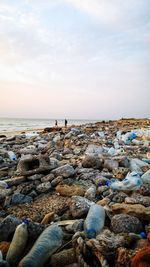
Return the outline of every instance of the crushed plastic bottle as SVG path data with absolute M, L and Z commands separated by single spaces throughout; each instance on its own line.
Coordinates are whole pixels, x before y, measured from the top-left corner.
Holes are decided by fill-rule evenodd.
M 115 180 L 116 181 L 112 181 L 111 185 L 110 183 L 110 188 L 114 190 L 120 190 L 131 191 L 135 191 L 139 189 L 140 189 L 140 188 L 143 184 L 143 182 L 141 178 L 139 173 L 133 172 L 132 173 L 128 173 L 125 179 L 121 181 Z
M 97 204 L 92 204 L 90 208 L 84 223 L 84 230 L 88 238 L 95 238 L 99 232 L 103 229 L 105 220 L 105 211 L 103 207 Z
M 13 151 L 9 151 L 7 152 L 10 160 L 15 161 L 17 160 L 17 158 L 14 152 Z
M 28 236 L 28 231 L 27 229 L 28 221 L 26 222 L 21 223 L 23 224 L 18 225 L 16 229 L 11 243 L 9 249 L 7 253 L 6 259 L 9 264 L 13 266 L 15 266 L 19 261 L 20 260 L 25 248 L 27 242 Z
M 32 248 L 29 252 L 20 262 L 18 266 L 19 267 L 43 267 L 52 254 L 61 246 L 63 237 L 63 233 L 60 227 L 59 228 L 57 224 L 55 224 L 46 228 L 39 237 L 35 243 Z

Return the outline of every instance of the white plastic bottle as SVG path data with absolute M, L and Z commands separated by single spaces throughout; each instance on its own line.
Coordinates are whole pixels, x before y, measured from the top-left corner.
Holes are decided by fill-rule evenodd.
M 103 229 L 105 220 L 105 211 L 103 207 L 97 204 L 92 204 L 90 208 L 84 223 L 84 230 L 88 238 L 95 238 L 99 232 Z
M 59 226 L 55 224 L 48 227 L 44 230 L 35 243 L 32 248 L 29 252 L 20 262 L 18 266 L 19 267 L 43 267 L 51 255 L 60 247 L 62 243 L 63 233 L 60 227 L 57 227 Z

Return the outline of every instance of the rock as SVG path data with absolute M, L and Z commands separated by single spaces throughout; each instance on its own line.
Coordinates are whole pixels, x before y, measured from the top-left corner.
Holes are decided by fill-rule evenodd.
M 83 160 L 82 165 L 84 168 L 102 169 L 103 165 L 103 163 L 102 159 L 101 159 L 98 157 L 94 155 L 86 155 Z
M 75 170 L 74 169 L 71 165 L 67 164 L 65 165 L 64 165 L 60 167 L 53 170 L 52 173 L 56 176 L 64 176 L 62 177 L 67 178 L 73 176 L 75 174 Z
M 27 179 L 32 181 L 39 180 L 44 176 L 41 174 L 33 174 L 35 175 L 28 176 Z
M 133 204 L 115 203 L 117 204 L 113 204 L 111 208 L 112 208 L 113 213 L 124 213 L 129 215 L 134 216 L 140 219 L 140 220 L 144 220 L 149 221 L 150 219 L 150 205 L 149 207 L 145 207 L 142 205 L 138 204 L 132 205 Z
M 19 153 L 22 154 L 27 155 L 25 154 L 30 154 L 34 155 L 37 154 L 37 148 L 36 150 L 35 146 L 28 146 L 30 147 L 26 147 L 19 150 Z
M 141 176 L 141 178 L 143 182 L 143 183 L 150 184 L 150 170 L 149 170 Z
M 126 197 L 125 199 L 125 203 L 128 204 L 141 204 L 147 207 L 150 206 L 150 197 L 146 196 L 143 196 L 139 194 L 134 193 L 130 196 L 132 197 Z
M 112 201 L 116 203 L 121 203 L 125 201 L 125 197 L 126 198 L 129 196 L 123 192 L 121 192 L 117 193 L 113 198 Z
M 43 173 L 51 170 L 52 168 L 50 164 L 50 160 L 48 156 L 44 156 L 40 155 L 38 156 L 26 155 L 21 158 L 18 164 L 17 169 L 20 174 L 21 175 L 25 176 L 29 176 L 40 173 Z
M 129 168 L 130 162 L 128 158 L 126 157 L 124 157 L 120 159 L 119 162 L 119 167 L 128 168 Z
M 94 185 L 93 184 L 90 188 L 89 187 L 85 193 L 85 197 L 90 200 L 94 200 L 96 195 L 96 186 Z
M 92 154 L 98 155 L 102 155 L 103 151 L 103 147 L 101 146 L 96 145 L 92 144 L 89 144 L 85 152 L 85 154 L 89 155 Z
M 26 181 L 26 178 L 23 176 L 19 177 L 17 177 L 5 180 L 4 181 L 6 182 L 8 186 L 11 186 L 18 185 Z
M 49 182 L 53 181 L 54 177 L 55 178 L 54 174 L 51 173 L 43 177 L 42 175 L 41 182 L 48 182 L 49 180 Z
M 106 168 L 110 171 L 111 171 L 118 168 L 119 164 L 116 160 L 106 159 L 104 162 L 104 168 Z
M 106 197 L 101 200 L 97 201 L 96 205 L 97 204 L 101 206 L 105 206 L 109 204 L 110 203 L 110 199 L 107 197 Z
M 78 220 L 74 220 L 76 221 L 72 224 L 67 225 L 65 228 L 69 233 L 75 233 L 79 231 L 83 231 L 84 225 L 84 220 L 82 219 Z
M 109 179 L 106 178 L 102 176 L 98 176 L 96 177 L 94 178 L 96 179 L 93 179 L 94 184 L 97 186 L 102 186 L 103 184 L 103 186 L 107 184 L 108 181 L 109 183 Z
M 50 264 L 51 267 L 63 267 L 69 264 L 71 264 L 75 262 L 76 260 L 75 253 L 73 248 L 68 249 L 62 250 L 62 251 L 52 255 L 51 257 Z
M 63 185 L 57 185 L 56 190 L 56 192 L 60 194 L 62 196 L 66 196 L 68 197 L 77 195 L 79 196 L 83 196 L 85 192 L 85 189 L 83 187 L 75 185 L 70 185 L 70 186 L 65 184 Z
M 30 193 L 31 191 L 35 189 L 35 185 L 31 183 L 32 184 L 29 183 L 28 185 L 24 187 L 21 191 L 22 194 L 26 195 Z
M 118 233 L 136 233 L 136 234 L 140 233 L 143 229 L 142 225 L 139 219 L 133 216 L 128 215 L 124 214 L 120 214 L 113 216 L 111 220 L 111 228 L 113 232 L 117 234 Z
M 37 198 L 37 194 L 35 190 L 33 190 L 27 195 L 33 198 L 33 200 L 36 196 Z
M 81 218 L 86 215 L 87 215 L 88 211 L 90 207 L 90 206 L 93 202 L 90 201 L 83 197 L 79 196 L 74 196 L 71 198 L 71 202 L 69 206 L 70 206 L 70 210 L 73 218 L 75 219 L 76 218 Z
M 97 194 L 99 194 L 99 195 L 103 193 L 108 190 L 108 186 L 99 186 L 97 190 Z
M 11 204 L 14 205 L 27 203 L 31 203 L 33 200 L 31 196 L 27 196 L 23 194 L 17 193 L 16 193 L 12 195 Z
M 54 187 L 61 183 L 63 183 L 63 177 L 62 176 L 58 176 L 54 179 L 53 180 L 51 183 L 52 187 Z
M 21 222 L 21 220 L 12 215 L 8 215 L 5 219 L 0 222 L 0 241 L 7 241 L 11 235 L 12 238 L 12 234 L 14 234 L 16 228 Z
M 49 212 L 51 213 L 46 214 L 41 222 L 41 224 L 45 224 L 44 225 L 48 224 L 52 221 L 53 221 L 55 213 L 54 215 L 54 212 Z
M 33 242 L 31 243 L 35 242 L 35 241 L 40 235 L 44 230 L 46 227 L 46 225 L 41 225 L 41 224 L 30 221 L 29 220 L 28 229 L 29 240 L 30 242 L 28 243 Z
M 51 188 L 51 183 L 49 182 L 45 182 L 40 184 L 36 187 L 36 191 L 39 193 L 43 193 L 48 192 Z
M 59 164 L 59 160 L 58 160 L 54 157 L 52 158 L 51 156 L 50 160 L 50 164 L 51 170 L 57 168 L 58 168 Z

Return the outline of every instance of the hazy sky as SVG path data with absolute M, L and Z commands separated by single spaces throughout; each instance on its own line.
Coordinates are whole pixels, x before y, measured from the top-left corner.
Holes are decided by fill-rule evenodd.
M 53 118 L 110 119 L 124 117 L 150 117 L 150 0 L 0 0 L 0 117 L 10 117 Z

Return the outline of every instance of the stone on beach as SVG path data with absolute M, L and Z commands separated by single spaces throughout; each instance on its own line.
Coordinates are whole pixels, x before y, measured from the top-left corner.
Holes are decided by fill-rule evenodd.
M 4 185 L 0 190 L 0 243 L 3 253 L 3 263 L 6 267 L 5 257 L 8 247 L 12 240 L 16 227 L 23 221 L 27 223 L 29 238 L 23 255 L 26 255 L 43 231 L 50 225 L 58 225 L 63 230 L 63 243 L 59 250 L 48 259 L 47 266 L 79 266 L 82 260 L 82 265 L 91 267 L 105 263 L 112 267 L 131 266 L 131 262 L 135 263 L 138 258 L 138 267 L 143 266 L 143 255 L 147 255 L 147 250 L 138 254 L 139 249 L 143 246 L 148 244 L 150 229 L 150 179 L 149 175 L 150 167 L 149 153 L 150 145 L 146 137 L 137 136 L 140 133 L 149 132 L 150 120 L 124 119 L 116 121 L 104 121 L 59 129 L 51 128 L 46 131 L 28 135 L 24 134 L 16 135 L 10 138 L 0 138 L 0 183 Z M 103 229 L 96 237 L 90 240 L 85 235 L 84 223 L 89 210 L 94 203 L 103 206 L 106 215 Z M 11 160 L 8 154 L 10 150 L 15 156 L 15 160 Z M 36 266 L 36 259 L 33 264 Z

